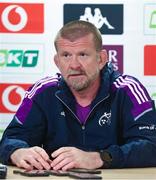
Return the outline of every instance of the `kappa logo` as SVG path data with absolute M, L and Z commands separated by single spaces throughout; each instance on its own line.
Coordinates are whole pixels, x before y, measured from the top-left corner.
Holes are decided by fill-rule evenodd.
M 16 112 L 16 111 L 21 103 L 25 93 L 25 90 L 31 85 L 29 84 L 1 84 L 0 87 L 0 113 L 12 113 Z
M 64 24 L 65 24 L 70 21 L 77 20 L 82 20 L 87 21 L 94 24 L 100 31 L 103 34 L 123 34 L 123 8 L 124 8 L 123 4 L 64 4 Z
M 44 29 L 44 19 L 43 4 L 33 4 L 15 3 L 17 4 L 11 3 L 0 3 L 0 32 L 7 33 L 43 33 Z M 37 12 L 36 14 L 36 10 L 37 8 Z
M 84 11 L 84 14 L 80 16 L 80 19 L 79 20 L 87 21 L 95 25 L 98 29 L 102 28 L 103 25 L 106 25 L 108 29 L 115 29 L 109 22 L 107 18 L 108 17 L 103 17 L 102 13 L 100 9 L 101 8 L 95 8 L 94 10 L 94 14 L 92 14 L 92 11 L 90 7 L 86 7 Z
M 102 126 L 106 124 L 109 125 L 111 124 L 111 112 L 107 113 L 108 112 L 104 112 L 104 114 L 100 117 L 99 121 L 98 121 L 100 126 Z

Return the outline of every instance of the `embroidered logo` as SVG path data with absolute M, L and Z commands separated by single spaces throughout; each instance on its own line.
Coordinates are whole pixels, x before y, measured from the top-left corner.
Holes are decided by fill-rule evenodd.
M 156 125 L 152 124 L 150 125 L 144 126 L 140 126 L 138 127 L 140 131 L 141 130 L 148 130 L 153 131 L 151 130 L 156 130 Z
M 63 110 L 60 114 L 60 115 L 65 117 L 65 112 Z
M 109 125 L 111 124 L 111 112 L 107 113 L 108 112 L 104 112 L 104 114 L 100 117 L 99 121 L 98 121 L 100 126 L 102 126 L 106 124 Z

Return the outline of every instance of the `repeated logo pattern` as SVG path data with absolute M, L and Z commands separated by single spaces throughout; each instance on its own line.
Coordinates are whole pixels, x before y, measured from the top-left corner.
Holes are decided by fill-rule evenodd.
M 54 61 L 50 55 L 56 53 L 51 50 L 53 38 L 51 38 L 62 25 L 72 20 L 82 20 L 91 22 L 97 27 L 102 34 L 103 42 L 103 48 L 107 50 L 108 56 L 108 60 L 113 63 L 114 70 L 118 70 L 122 73 L 127 73 L 127 68 L 133 76 L 133 67 L 139 62 L 138 72 L 137 73 L 146 83 L 144 84 L 148 89 L 152 98 L 156 101 L 156 84 L 153 80 L 156 76 L 156 3 L 152 3 L 155 1 L 149 1 L 145 3 L 141 1 L 136 1 L 136 4 L 140 3 L 139 9 L 134 12 L 132 6 L 131 1 L 127 2 L 126 0 L 122 1 L 124 3 L 107 3 L 101 0 L 96 5 L 96 2 L 90 3 L 82 3 L 76 2 L 68 4 L 68 1 L 64 0 L 60 2 L 50 1 L 45 1 L 42 3 L 35 1 L 32 3 L 25 1 L 18 3 L 15 1 L 5 2 L 5 0 L 1 0 L 0 5 L 0 78 L 1 76 L 0 82 L 0 133 L 10 121 L 12 116 L 16 111 L 21 102 L 24 92 L 32 82 L 44 76 L 42 75 L 56 74 L 52 71 L 58 70 L 53 65 L 49 68 L 49 64 Z M 109 122 L 102 117 L 99 122 L 102 125 Z M 59 9 L 55 9 L 56 2 Z M 137 57 L 136 53 L 140 54 Z M 133 66 L 128 66 L 133 64 Z

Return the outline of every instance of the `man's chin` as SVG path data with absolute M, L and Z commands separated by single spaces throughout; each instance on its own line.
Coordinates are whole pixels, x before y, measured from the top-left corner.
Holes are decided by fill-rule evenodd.
M 69 81 L 79 81 L 77 82 L 82 81 L 86 79 L 86 76 L 84 75 L 71 75 L 68 77 Z
M 87 84 L 86 83 L 78 82 L 80 83 L 77 82 L 73 83 L 73 81 L 70 85 L 71 88 L 77 91 L 82 91 L 87 88 Z
M 82 85 L 80 84 L 85 83 L 86 79 L 86 77 L 82 76 L 77 77 L 79 76 L 75 77 L 77 76 L 72 76 L 68 78 L 68 82 L 71 84 L 77 84 Z

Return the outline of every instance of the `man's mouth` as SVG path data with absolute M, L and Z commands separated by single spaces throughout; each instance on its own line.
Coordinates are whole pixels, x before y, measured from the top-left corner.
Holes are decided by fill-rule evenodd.
M 68 76 L 81 76 L 85 74 L 83 74 L 71 74 Z
M 68 74 L 68 78 L 80 78 L 85 76 L 85 72 L 81 70 L 69 70 Z
M 81 76 L 86 74 L 82 71 L 79 71 L 73 70 L 68 72 L 68 76 Z
M 75 73 L 73 74 L 69 74 L 68 77 L 78 77 L 86 75 L 83 73 Z

